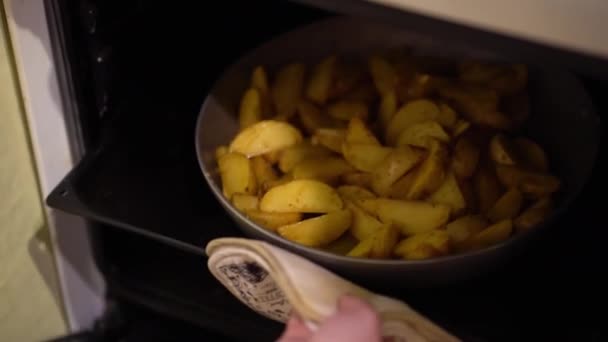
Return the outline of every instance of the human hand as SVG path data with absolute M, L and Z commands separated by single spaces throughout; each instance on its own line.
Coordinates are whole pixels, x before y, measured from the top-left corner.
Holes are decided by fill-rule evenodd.
M 371 306 L 362 300 L 351 296 L 345 296 L 339 299 L 337 311 L 319 326 L 318 330 L 313 332 L 307 327 L 301 319 L 294 315 L 289 320 L 283 333 L 277 342 L 381 342 L 380 325 L 381 327 L 380 319 L 378 315 Z

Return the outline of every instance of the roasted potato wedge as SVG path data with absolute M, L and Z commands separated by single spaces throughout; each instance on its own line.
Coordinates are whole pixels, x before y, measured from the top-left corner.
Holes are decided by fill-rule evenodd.
M 257 224 L 266 229 L 272 231 L 276 231 L 277 228 L 287 225 L 299 222 L 302 220 L 302 214 L 298 213 L 271 213 L 253 209 L 244 211 L 245 216 Z
M 378 111 L 379 115 L 380 125 L 383 130 L 386 130 L 391 120 L 397 111 L 398 105 L 398 100 L 397 95 L 394 90 L 393 91 L 389 91 L 382 95 L 382 96 Z
M 485 248 L 499 243 L 504 241 L 508 239 L 511 235 L 513 228 L 512 220 L 508 219 L 506 220 L 500 221 L 486 228 L 480 232 L 472 236 L 467 242 L 468 245 L 467 250 L 471 249 L 472 250 Z
M 349 252 L 348 252 L 347 256 L 359 258 L 365 258 L 369 257 L 370 254 L 374 243 L 374 238 L 375 237 L 371 236 L 366 239 L 361 241 Z
M 408 146 L 402 146 L 391 151 L 387 156 L 377 167 L 372 173 L 372 188 L 376 194 L 383 196 L 387 196 L 390 194 L 392 185 L 406 173 L 423 160 L 424 153 Z
M 546 197 L 559 190 L 561 183 L 559 179 L 553 175 L 526 170 L 517 166 L 497 165 L 496 168 L 496 174 L 501 183 L 506 187 L 517 188 L 526 194 L 536 198 Z
M 355 172 L 353 173 L 348 173 L 342 176 L 342 182 L 347 185 L 353 185 L 368 189 L 371 189 L 372 177 L 371 173 L 363 172 Z
M 342 152 L 346 160 L 359 171 L 370 172 L 374 171 L 378 166 L 388 155 L 392 149 L 378 145 L 362 144 L 352 144 L 346 143 L 342 145 Z
M 318 129 L 327 128 L 332 128 L 336 127 L 336 123 L 331 117 L 324 115 L 319 108 L 315 105 L 305 100 L 301 100 L 297 107 L 298 116 L 303 127 L 305 131 L 309 134 L 314 134 Z
M 221 157 L 218 162 L 219 170 L 221 178 L 223 194 L 226 198 L 230 199 L 234 193 L 256 194 L 257 190 L 257 181 L 250 160 L 240 153 L 230 152 Z
M 395 89 L 395 88 L 399 82 L 399 77 L 395 69 L 388 61 L 381 57 L 377 56 L 372 56 L 369 61 L 369 69 L 373 79 L 376 89 L 379 94 L 383 95 Z
M 324 215 L 308 219 L 292 224 L 282 226 L 277 229 L 278 234 L 286 239 L 293 241 L 305 246 L 314 247 L 318 247 L 326 245 L 338 239 L 348 228 L 351 225 L 352 217 L 350 210 L 341 210 L 328 213 Z
M 450 106 L 444 102 L 440 102 L 438 106 L 439 108 L 439 113 L 437 117 L 437 122 L 443 127 L 449 130 L 454 130 L 458 121 L 458 116 L 454 109 Z
M 299 163 L 292 169 L 293 179 L 315 179 L 330 184 L 335 184 L 340 179 L 342 175 L 349 173 L 354 172 L 354 168 L 341 157 L 327 157 L 323 158 L 308 159 Z
M 460 179 L 467 179 L 473 176 L 480 158 L 480 152 L 479 147 L 474 144 L 466 135 L 458 138 L 454 146 L 451 167 L 456 176 Z
M 446 225 L 446 231 L 450 238 L 452 245 L 459 250 L 467 247 L 467 242 L 470 238 L 489 226 L 489 222 L 481 215 L 466 215 L 468 216 L 463 216 L 451 222 Z
M 262 98 L 259 92 L 256 88 L 249 88 L 244 94 L 240 104 L 239 115 L 239 120 L 240 128 L 244 129 L 262 120 L 263 116 L 262 107 Z
M 266 183 L 275 181 L 279 178 L 277 173 L 272 166 L 267 160 L 260 156 L 255 156 L 257 157 L 250 158 L 252 168 L 259 188 L 263 188 Z
M 444 230 L 433 230 L 430 231 L 414 235 L 399 242 L 394 249 L 394 254 L 404 259 L 416 260 L 425 259 L 447 255 L 450 251 L 450 241 L 449 236 Z
M 318 145 L 322 145 L 330 150 L 338 153 L 342 153 L 342 146 L 345 140 L 346 135 L 346 131 L 341 129 L 317 129 L 312 138 L 312 143 Z
M 447 151 L 446 146 L 436 140 L 430 140 L 430 150 L 427 157 L 416 171 L 416 173 L 408 190 L 406 198 L 410 200 L 416 200 L 426 197 L 437 190 L 443 183 L 446 175 Z
M 357 117 L 353 117 L 349 122 L 346 133 L 345 142 L 352 144 L 361 144 L 380 145 L 378 140 L 366 125 L 361 118 Z
M 259 91 L 260 95 L 265 96 L 270 95 L 270 89 L 267 74 L 263 66 L 258 66 L 252 71 L 251 82 L 251 86 Z
M 430 120 L 410 125 L 402 132 L 397 139 L 396 146 L 410 145 L 422 148 L 430 148 L 431 140 L 435 139 L 445 143 L 449 142 L 450 138 L 440 124 L 435 121 Z
M 280 170 L 285 173 L 288 173 L 292 171 L 296 165 L 307 160 L 314 159 L 323 159 L 332 155 L 331 151 L 321 145 L 313 145 L 306 142 L 291 146 L 282 151 L 278 164 Z
M 497 93 L 493 90 L 476 86 L 452 85 L 444 85 L 439 90 L 441 96 L 454 104 L 455 108 L 459 110 L 468 120 L 478 125 L 485 126 L 501 130 L 510 129 L 512 125 L 511 120 L 504 114 L 498 111 L 498 103 L 499 97 Z
M 548 158 L 542 147 L 540 145 L 529 139 L 521 137 L 513 139 L 513 144 L 524 166 L 538 172 L 545 173 L 549 172 L 549 165 Z
M 550 197 L 546 197 L 538 200 L 528 208 L 523 211 L 514 221 L 515 229 L 517 233 L 521 233 L 536 227 L 545 221 L 551 213 L 553 206 L 552 201 Z
M 271 89 L 271 93 L 275 109 L 276 114 L 283 117 L 288 118 L 295 114 L 296 108 L 303 94 L 304 81 L 306 69 L 303 63 L 291 63 L 280 69 L 277 74 Z
M 312 71 L 311 75 L 306 88 L 306 94 L 309 100 L 321 105 L 325 104 L 329 98 L 333 83 L 334 83 L 338 60 L 337 56 L 333 55 L 324 59 L 316 65 Z
M 368 106 L 365 102 L 359 101 L 340 100 L 331 104 L 327 106 L 327 113 L 333 118 L 338 120 L 347 121 L 355 117 L 358 117 L 364 120 L 368 119 L 369 111 Z
M 410 235 L 417 234 L 439 228 L 447 223 L 450 212 L 450 207 L 443 205 L 436 205 L 421 201 L 409 201 L 395 200 L 384 198 L 379 198 L 375 199 L 365 199 L 360 201 L 361 205 L 367 212 L 372 213 L 384 223 L 391 223 L 398 227 L 404 235 Z
M 399 240 L 400 234 L 399 230 L 391 224 L 384 224 L 379 230 L 372 235 L 373 238 L 373 242 L 369 257 L 378 259 L 382 259 L 389 258 L 392 254 L 393 250 L 395 246 Z
M 343 209 L 343 203 L 337 192 L 327 184 L 314 180 L 294 180 L 285 184 L 277 186 L 269 190 L 262 198 L 260 204 L 260 210 L 268 212 L 291 212 L 314 213 L 326 213 Z
M 237 152 L 250 157 L 284 149 L 285 148 L 296 144 L 304 140 L 298 129 L 288 123 L 271 120 L 265 120 L 256 123 L 241 131 L 232 141 L 229 148 L 231 152 Z
M 219 159 L 228 153 L 229 151 L 228 147 L 223 145 L 216 148 L 215 153 L 216 161 L 220 162 L 219 161 Z
M 439 188 L 426 199 L 429 203 L 448 205 L 451 209 L 451 214 L 456 215 L 466 208 L 466 200 L 454 175 L 452 172 L 448 172 L 443 183 L 439 187 Z
M 248 194 L 236 193 L 232 195 L 231 201 L 236 209 L 243 213 L 248 210 L 259 210 L 259 199 L 257 196 Z
M 502 186 L 498 180 L 496 174 L 492 168 L 485 165 L 481 165 L 474 176 L 473 181 L 474 190 L 478 201 L 479 209 L 482 213 L 485 213 L 492 208 L 503 192 Z
M 524 198 L 522 192 L 515 188 L 511 188 L 500 197 L 495 203 L 492 208 L 488 211 L 487 215 L 488 219 L 492 222 L 496 222 L 508 219 L 514 219 L 519 213 L 523 204 Z
M 391 145 L 396 143 L 398 137 L 405 129 L 414 124 L 431 120 L 436 120 L 440 111 L 437 105 L 431 101 L 422 99 L 420 100 L 416 100 L 409 102 L 399 109 L 390 122 L 386 130 L 386 141 Z
M 362 187 L 353 185 L 344 185 L 337 188 L 336 190 L 340 196 L 344 199 L 350 200 L 356 202 L 360 200 L 365 199 L 376 198 L 376 195 L 370 191 Z
M 518 160 L 516 151 L 511 141 L 505 135 L 501 134 L 497 134 L 492 138 L 490 142 L 489 149 L 490 155 L 493 161 L 500 164 L 509 165 L 513 165 L 518 164 Z
M 359 207 L 356 203 L 361 201 L 347 199 L 346 202 L 346 207 L 351 211 L 352 215 L 352 224 L 350 228 L 351 234 L 361 241 L 367 238 L 375 233 L 383 227 L 382 223 Z

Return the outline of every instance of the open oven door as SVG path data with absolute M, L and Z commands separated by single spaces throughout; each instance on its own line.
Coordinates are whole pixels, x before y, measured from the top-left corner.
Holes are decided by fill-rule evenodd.
M 73 72 L 88 68 L 69 54 L 69 33 L 65 29 L 65 2 L 47 1 L 46 16 L 53 43 L 53 55 L 63 110 L 68 147 L 75 165 L 65 177 L 55 175 L 42 183 L 49 207 L 148 237 L 159 242 L 202 257 L 204 243 L 218 236 L 216 232 L 203 230 L 173 230 L 174 226 L 204 226 L 209 224 L 233 227 L 207 189 L 167 182 L 174 179 L 200 180 L 191 134 L 196 115 L 177 119 L 175 114 L 187 111 L 197 113 L 200 103 L 180 103 L 180 108 L 164 108 L 156 103 L 149 103 L 145 108 L 124 106 L 120 110 L 134 112 L 128 119 L 101 120 L 112 112 L 111 93 L 122 89 L 104 89 L 111 82 L 104 78 L 111 73 L 112 50 L 93 44 L 87 48 L 96 51 L 94 71 L 81 78 Z M 391 23 L 427 35 L 439 35 L 468 44 L 482 45 L 502 55 L 524 61 L 545 63 L 573 70 L 592 79 L 592 84 L 602 84 L 593 91 L 603 93 L 608 76 L 608 30 L 608 3 L 597 1 L 580 2 L 562 1 L 531 2 L 527 1 L 506 2 L 474 0 L 462 1 L 368 0 L 297 0 L 303 5 L 302 17 L 286 19 L 292 26 L 335 13 L 362 16 Z M 107 301 L 104 284 L 100 284 L 92 293 L 85 291 L 82 297 L 94 298 L 93 309 L 80 312 L 78 300 L 68 304 L 73 319 L 72 330 L 83 332 L 61 338 L 55 341 L 95 341 L 124 338 L 128 334 L 130 323 L 143 329 L 159 318 L 155 317 L 144 321 L 130 320 L 125 308 Z M 255 317 L 239 311 L 243 318 L 232 317 L 242 330 L 260 331 L 260 336 L 272 336 L 278 327 L 265 328 Z M 164 138 L 176 141 L 178 146 L 167 146 L 150 134 L 139 130 L 141 120 L 146 120 L 149 127 L 164 128 Z M 82 7 L 82 25 L 86 28 L 94 27 L 96 9 L 92 2 L 84 1 Z M 199 95 L 209 88 L 209 84 L 192 83 L 163 96 L 178 96 L 178 92 Z M 36 138 L 34 149 L 47 150 L 54 142 L 42 136 Z M 605 334 L 597 325 L 585 326 L 587 336 L 601 340 L 600 335 Z M 210 214 L 204 217 L 195 206 L 185 205 L 171 198 L 186 198 L 186 202 L 206 206 Z M 95 96 L 84 96 L 75 85 L 97 86 Z M 68 277 L 63 277 L 65 298 L 76 292 Z M 88 267 L 95 269 L 94 248 L 88 247 Z M 263 33 L 269 37 L 287 28 L 280 25 Z M 138 6 L 138 0 L 128 4 L 116 5 L 113 10 L 120 11 L 122 6 Z M 240 48 L 259 43 L 251 37 Z M 205 82 L 210 83 L 220 70 L 214 70 Z M 247 334 L 235 332 L 234 338 L 244 340 Z M 236 48 L 229 52 L 236 58 L 241 51 Z M 93 113 L 83 113 L 83 107 L 94 108 Z M 96 274 L 94 282 L 103 283 L 102 276 Z M 222 306 L 223 302 L 210 300 L 210 305 Z M 155 184 L 156 192 L 150 191 L 149 184 Z M 128 203 L 142 203 L 137 208 Z M 150 340 L 159 336 L 144 335 Z M 56 231 L 57 236 L 69 233 Z M 607 108 L 605 102 L 597 104 Z M 192 13 L 187 19 L 195 19 Z M 146 340 L 138 337 L 131 340 Z

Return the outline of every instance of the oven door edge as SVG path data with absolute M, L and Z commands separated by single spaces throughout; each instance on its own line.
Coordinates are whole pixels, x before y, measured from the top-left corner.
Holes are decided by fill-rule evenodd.
M 46 1 L 25 1 L 3 0 L 11 42 L 23 100 L 23 104 L 30 137 L 30 142 L 37 170 L 42 201 L 78 161 L 81 142 L 74 130 L 74 118 L 70 116 L 69 103 L 62 98 L 61 75 L 61 62 L 54 53 L 52 32 L 49 28 L 45 6 Z M 70 331 L 75 332 L 91 328 L 95 320 L 103 314 L 105 307 L 105 283 L 95 264 L 86 221 L 78 217 L 54 210 L 45 206 L 46 216 L 65 316 Z

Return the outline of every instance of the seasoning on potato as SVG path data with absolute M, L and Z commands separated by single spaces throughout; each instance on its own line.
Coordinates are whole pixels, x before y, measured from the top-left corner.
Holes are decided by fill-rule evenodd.
M 453 63 L 451 77 L 404 55 L 391 56 L 378 53 L 360 62 L 334 54 L 321 59 L 311 65 L 295 62 L 279 66 L 274 74 L 261 65 L 254 68 L 235 114 L 239 129 L 232 140 L 214 150 L 224 195 L 234 208 L 257 225 L 295 243 L 357 258 L 420 260 L 460 253 L 492 246 L 539 226 L 549 218 L 554 207 L 554 195 L 560 190 L 561 180 L 552 172 L 549 158 L 539 141 L 515 133 L 531 114 L 526 91 L 527 71 L 523 65 L 502 65 L 477 62 Z

